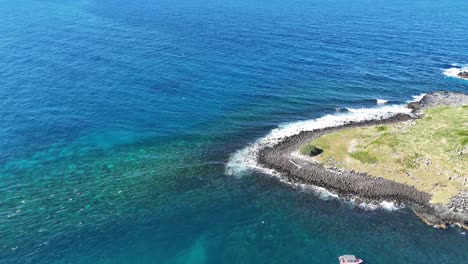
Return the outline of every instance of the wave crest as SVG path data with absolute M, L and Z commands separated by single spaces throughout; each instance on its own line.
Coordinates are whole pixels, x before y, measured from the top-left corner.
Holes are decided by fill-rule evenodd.
M 257 155 L 260 150 L 266 147 L 275 145 L 287 137 L 298 134 L 303 131 L 311 131 L 328 127 L 334 127 L 346 124 L 352 122 L 358 122 L 386 118 L 402 113 L 408 114 L 412 111 L 404 105 L 390 105 L 388 106 L 382 106 L 374 108 L 347 108 L 348 112 L 332 114 L 315 119 L 283 124 L 273 130 L 265 136 L 257 140 L 243 149 L 239 150 L 232 154 L 226 166 L 226 174 L 239 177 L 247 174 L 254 170 L 269 174 L 277 174 L 274 170 L 263 168 L 257 163 Z
M 376 99 L 377 106 L 378 105 L 383 105 L 387 103 L 388 101 L 389 100 L 380 99 Z
M 369 211 L 375 210 L 380 208 L 381 209 L 388 211 L 395 211 L 406 207 L 403 204 L 399 205 L 394 203 L 394 202 L 383 201 L 377 204 L 365 203 L 361 203 L 357 205 L 360 208 L 364 210 Z
M 468 71 L 468 65 L 452 64 L 453 67 L 443 70 L 443 74 L 448 77 L 452 77 L 456 78 L 463 79 L 458 76 L 459 73 L 462 72 Z

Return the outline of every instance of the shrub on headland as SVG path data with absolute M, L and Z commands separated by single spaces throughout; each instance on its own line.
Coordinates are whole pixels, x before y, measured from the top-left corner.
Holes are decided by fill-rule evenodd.
M 324 151 L 323 150 L 312 145 L 309 144 L 305 146 L 300 150 L 301 154 L 311 156 L 315 156 L 320 154 Z

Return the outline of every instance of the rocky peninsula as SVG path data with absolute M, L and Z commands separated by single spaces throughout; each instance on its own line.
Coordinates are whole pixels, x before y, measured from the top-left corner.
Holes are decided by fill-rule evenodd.
M 310 131 L 304 131 L 300 133 L 286 138 L 277 144 L 261 149 L 258 154 L 258 161 L 261 166 L 276 170 L 290 182 L 317 186 L 322 187 L 339 194 L 342 198 L 352 198 L 371 203 L 375 202 L 390 201 L 408 206 L 426 223 L 444 228 L 449 224 L 455 224 L 468 229 L 468 188 L 467 175 L 457 175 L 457 179 L 448 179 L 457 181 L 452 185 L 457 187 L 450 189 L 450 196 L 427 189 L 411 182 L 404 182 L 397 178 L 393 178 L 383 174 L 370 173 L 365 170 L 350 169 L 339 162 L 325 162 L 325 158 L 319 159 L 305 155 L 303 148 L 315 140 L 319 140 L 335 133 L 356 129 L 388 126 L 398 124 L 408 124 L 424 117 L 426 110 L 438 107 L 460 107 L 465 115 L 468 103 L 468 96 L 462 93 L 442 92 L 436 92 L 425 95 L 419 102 L 409 103 L 408 108 L 412 109 L 412 114 L 399 114 L 390 118 L 383 118 L 376 120 L 361 122 L 352 122 L 339 126 Z M 357 159 L 373 168 L 379 168 L 379 162 L 371 157 L 358 153 Z M 323 153 L 322 149 L 308 148 L 307 150 L 314 155 L 326 157 L 327 151 Z M 468 151 L 462 150 L 458 155 L 468 155 Z M 417 178 L 412 178 L 417 182 Z

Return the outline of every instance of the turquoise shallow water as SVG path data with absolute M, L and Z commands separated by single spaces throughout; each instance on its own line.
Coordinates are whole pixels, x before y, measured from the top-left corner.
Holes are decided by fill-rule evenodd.
M 339 254 L 350 253 L 359 255 L 371 263 L 463 263 L 468 257 L 468 237 L 455 227 L 441 231 L 425 225 L 406 209 L 391 212 L 381 209 L 365 210 L 336 199 L 324 199 L 311 191 L 295 189 L 259 172 L 236 175 L 226 175 L 226 166 L 232 154 L 284 123 L 318 118 L 344 108 L 376 107 L 376 99 L 384 99 L 399 105 L 419 94 L 436 90 L 468 91 L 468 82 L 443 75 L 443 70 L 468 63 L 468 50 L 466 32 L 468 6 L 462 1 L 321 1 L 317 0 L 271 1 L 164 1 L 139 0 L 129 1 L 88 0 L 84 1 L 0 0 L 0 263 L 335 263 Z

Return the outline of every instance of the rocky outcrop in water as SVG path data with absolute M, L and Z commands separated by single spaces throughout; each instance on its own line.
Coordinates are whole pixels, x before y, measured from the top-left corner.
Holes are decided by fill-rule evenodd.
M 424 110 L 432 107 L 443 106 L 455 106 L 468 105 L 468 95 L 461 93 L 450 92 L 444 91 L 439 91 L 441 92 L 436 92 L 425 95 L 419 102 L 413 102 L 408 104 L 408 108 L 413 109 L 413 113 L 419 113 Z
M 459 73 L 458 74 L 457 76 L 460 78 L 467 79 L 468 79 L 468 71 L 463 71 Z
M 319 186 L 335 192 L 346 198 L 355 197 L 370 201 L 379 202 L 384 200 L 411 205 L 416 214 L 429 224 L 442 227 L 449 223 L 456 223 L 464 227 L 468 227 L 468 194 L 462 193 L 453 198 L 448 205 L 430 204 L 431 195 L 408 185 L 354 171 L 346 171 L 335 168 L 326 168 L 320 164 L 312 161 L 307 157 L 299 154 L 299 149 L 309 142 L 325 134 L 347 128 L 386 124 L 411 120 L 416 118 L 421 111 L 430 107 L 447 105 L 451 106 L 468 105 L 468 96 L 462 93 L 436 92 L 424 96 L 421 101 L 409 104 L 409 108 L 413 109 L 413 115 L 400 114 L 390 118 L 361 122 L 352 122 L 341 126 L 303 132 L 286 138 L 277 144 L 261 149 L 258 154 L 258 161 L 262 167 L 274 169 L 291 182 Z

